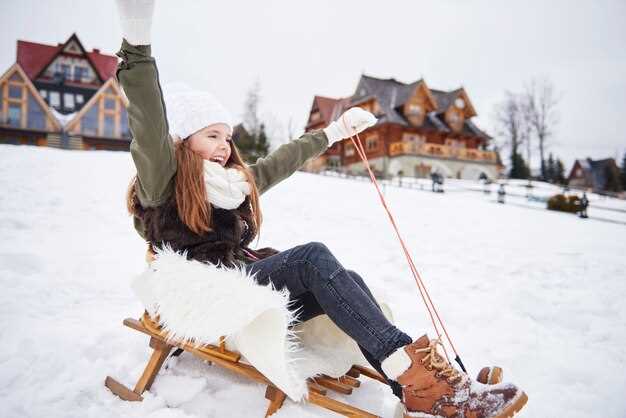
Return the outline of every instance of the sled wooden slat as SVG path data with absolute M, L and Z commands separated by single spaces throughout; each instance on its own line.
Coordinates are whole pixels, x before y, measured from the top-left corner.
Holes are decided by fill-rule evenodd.
M 352 387 L 341 383 L 338 379 L 329 377 L 319 376 L 313 379 L 314 382 L 326 388 L 336 391 L 336 392 L 348 395 L 352 393 Z
M 362 366 L 354 365 L 351 369 L 355 370 L 361 374 L 370 378 L 378 381 L 385 384 L 388 384 L 387 380 L 384 377 L 374 370 L 363 367 Z
M 327 394 L 327 392 L 326 388 L 323 387 L 312 381 L 308 381 L 307 384 L 309 391 L 314 391 L 318 393 L 318 394 L 325 395 Z
M 165 343 L 154 337 L 150 338 L 150 347 L 154 349 L 154 350 L 144 371 L 137 383 L 133 391 L 134 392 L 140 394 L 147 390 L 149 390 L 158 372 L 172 349 L 171 345 Z
M 359 380 L 350 376 L 345 375 L 338 378 L 340 383 L 345 384 L 351 386 L 355 388 L 360 387 L 361 383 Z
M 128 401 L 142 401 L 143 397 L 132 391 L 108 375 L 105 380 L 105 386 L 111 390 L 115 394 L 122 399 Z
M 271 400 L 266 413 L 265 417 L 268 417 L 275 413 L 283 404 L 286 397 L 285 393 L 275 387 L 271 385 L 267 387 L 265 395 L 266 399 Z
M 344 403 L 322 395 L 310 391 L 309 396 L 309 403 L 315 404 L 324 408 L 335 412 L 346 417 L 363 418 L 378 418 L 378 416 Z
M 133 391 L 109 376 L 105 379 L 105 386 L 122 399 L 128 401 L 143 401 L 142 393 L 150 388 L 162 366 L 173 348 L 177 347 L 211 364 L 215 364 L 243 376 L 267 386 L 265 396 L 270 401 L 264 417 L 269 417 L 281 408 L 286 399 L 286 394 L 278 388 L 266 377 L 253 366 L 240 361 L 242 354 L 226 350 L 225 338 L 221 336 L 217 346 L 211 345 L 195 346 L 185 342 L 169 340 L 167 336 L 153 320 L 146 313 L 140 320 L 128 318 L 123 321 L 124 325 L 150 337 L 150 346 L 153 350 L 147 364 Z M 307 380 L 308 394 L 308 402 L 347 417 L 377 417 L 373 414 L 327 396 L 328 389 L 346 395 L 351 394 L 354 388 L 358 388 L 362 383 L 357 379 L 361 374 L 386 384 L 386 380 L 375 371 L 361 366 L 353 366 L 347 374 L 338 378 L 323 375 Z

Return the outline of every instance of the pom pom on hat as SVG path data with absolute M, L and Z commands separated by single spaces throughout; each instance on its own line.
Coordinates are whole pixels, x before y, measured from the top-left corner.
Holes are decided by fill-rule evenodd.
M 190 87 L 183 83 L 171 83 L 163 86 L 163 93 L 170 134 L 170 135 L 184 139 L 201 129 L 216 123 L 224 123 L 233 129 L 233 118 L 229 111 L 209 92 L 192 90 Z

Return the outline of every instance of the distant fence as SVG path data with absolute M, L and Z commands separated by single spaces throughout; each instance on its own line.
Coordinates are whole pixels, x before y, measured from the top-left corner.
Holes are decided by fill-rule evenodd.
M 432 180 L 427 178 L 403 177 L 396 177 L 389 179 L 383 179 L 376 175 L 378 183 L 384 188 L 390 186 L 407 189 L 431 191 Z M 323 170 L 315 174 L 317 174 L 329 177 L 333 177 L 346 179 L 363 182 L 371 182 L 370 176 L 352 174 L 330 170 Z M 459 183 L 452 183 L 452 186 L 444 187 L 447 192 L 463 192 L 468 191 L 482 193 L 492 193 L 491 188 L 487 189 L 476 187 L 469 187 Z M 536 196 L 531 193 L 529 194 L 516 193 L 511 191 L 507 191 L 507 196 L 522 198 L 539 203 L 547 203 L 549 197 L 545 196 Z M 626 209 L 615 208 L 599 205 L 595 202 L 591 202 L 591 208 L 596 209 L 624 213 L 626 213 Z M 571 191 L 579 192 L 575 189 Z

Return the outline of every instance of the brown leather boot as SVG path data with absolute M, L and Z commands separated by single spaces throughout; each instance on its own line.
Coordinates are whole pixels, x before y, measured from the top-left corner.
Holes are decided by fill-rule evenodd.
M 411 367 L 398 377 L 397 381 L 402 386 L 403 392 L 404 418 L 510 418 L 527 403 L 527 395 L 513 384 L 507 384 L 485 385 L 471 380 L 468 376 L 453 368 L 437 351 L 437 345 L 441 344 L 439 339 L 430 341 L 426 335 L 403 348 L 411 359 Z

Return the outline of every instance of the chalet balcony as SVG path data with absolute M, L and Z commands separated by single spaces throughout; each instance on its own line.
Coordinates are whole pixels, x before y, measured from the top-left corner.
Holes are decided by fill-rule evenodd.
M 438 144 L 426 143 L 421 144 L 410 142 L 396 142 L 390 144 L 389 156 L 411 155 L 470 161 L 488 163 L 497 163 L 497 157 L 496 152 L 492 151 L 485 151 L 481 150 L 447 146 Z

